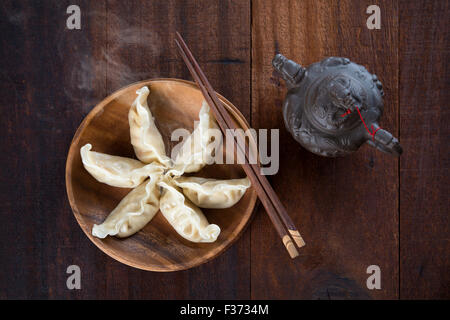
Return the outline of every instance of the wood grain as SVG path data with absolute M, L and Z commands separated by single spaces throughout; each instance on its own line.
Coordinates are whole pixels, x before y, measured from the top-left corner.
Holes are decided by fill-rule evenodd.
M 79 228 L 71 213 L 64 189 L 64 164 L 70 142 L 77 127 L 93 106 L 109 94 L 124 85 L 143 79 L 157 77 L 173 77 L 189 79 L 189 74 L 173 45 L 174 30 L 180 30 L 196 55 L 214 87 L 232 101 L 247 117 L 250 113 L 250 27 L 249 1 L 194 1 L 78 1 L 82 14 L 82 30 L 66 30 L 66 4 L 60 1 L 37 3 L 5 1 L 1 4 L 2 14 L 2 60 L 17 66 L 2 69 L 2 75 L 8 85 L 2 86 L 4 113 L 12 116 L 2 119 L 7 134 L 2 133 L 2 149 L 11 150 L 15 161 L 2 160 L 5 170 L 16 174 L 2 177 L 3 186 L 16 185 L 15 189 L 2 193 L 2 211 L 11 215 L 16 211 L 18 216 L 13 219 L 2 216 L 2 243 L 9 241 L 5 237 L 14 230 L 16 246 L 2 250 L 2 278 L 0 292 L 1 297 L 35 298 L 244 298 L 249 296 L 250 251 L 249 234 L 245 235 L 225 253 L 210 263 L 192 270 L 169 274 L 156 274 L 132 269 L 108 257 L 93 246 Z M 83 290 L 68 291 L 66 287 L 66 269 L 71 263 L 81 266 Z
M 88 272 L 90 265 L 101 268 L 104 259 L 76 228 L 76 221 L 67 214 L 70 208 L 64 192 L 64 164 L 69 144 L 78 125 L 91 107 L 91 100 L 99 101 L 107 93 L 104 89 L 104 75 L 100 71 L 91 73 L 92 77 L 86 80 L 93 85 L 87 90 L 82 86 L 78 87 L 80 78 L 73 72 L 79 68 L 80 52 L 96 58 L 97 52 L 92 42 L 98 42 L 103 33 L 91 33 L 96 25 L 96 19 L 85 19 L 83 34 L 78 31 L 69 32 L 65 27 L 65 7 L 60 3 L 33 3 L 8 1 L 1 4 L 2 36 L 1 40 L 2 110 L 6 116 L 2 118 L 2 150 L 8 150 L 10 157 L 2 157 L 2 206 L 1 241 L 5 244 L 12 241 L 15 246 L 2 246 L 1 254 L 2 268 L 0 284 L 0 296 L 12 298 L 47 298 L 76 296 L 80 294 L 70 292 L 65 286 L 67 265 L 78 264 Z M 86 287 L 93 289 L 85 293 L 89 297 L 97 296 L 102 287 L 102 281 L 96 286 L 88 284 L 94 275 L 86 272 Z M 85 1 L 86 12 L 104 10 L 104 3 Z M 84 256 L 83 261 L 76 257 Z
M 448 1 L 402 0 L 333 0 L 151 1 L 76 0 L 82 11 L 82 30 L 69 30 L 65 27 L 67 2 L 61 1 L 6 1 L 0 3 L 0 65 L 2 112 L 0 119 L 0 146 L 5 156 L 1 157 L 0 240 L 3 245 L 0 251 L 0 298 L 118 298 L 177 299 L 302 298 L 325 299 L 354 298 L 449 298 L 448 145 Z M 278 174 L 270 180 L 308 244 L 294 264 L 285 256 L 267 217 L 260 210 L 248 230 L 231 248 L 214 260 L 191 270 L 165 274 L 136 270 L 113 260 L 96 248 L 82 232 L 72 214 L 65 192 L 64 169 L 69 145 L 77 127 L 93 106 L 118 88 L 143 79 L 162 77 L 191 78 L 177 53 L 173 40 L 175 29 L 181 32 L 216 90 L 231 101 L 256 128 L 280 128 L 281 166 Z M 349 158 L 327 159 L 315 156 L 302 149 L 283 128 L 280 108 L 285 92 L 283 81 L 272 75 L 271 59 L 277 51 L 306 66 L 328 55 L 342 55 L 364 65 L 379 76 L 385 88 L 385 111 L 380 124 L 400 139 L 405 151 L 399 161 L 365 146 Z M 379 264 L 382 274 L 382 290 L 368 291 L 365 286 L 366 266 Z M 66 290 L 67 265 L 78 264 L 82 271 L 82 290 Z M 367 30 L 365 9 L 372 4 L 381 6 L 382 30 Z
M 449 185 L 449 129 L 450 115 L 448 104 L 450 98 L 448 87 L 450 80 L 450 71 L 448 65 L 450 54 L 449 48 L 450 34 L 448 26 L 449 1 L 400 1 L 400 135 L 406 152 L 400 159 L 400 288 L 400 298 L 405 299 L 441 299 L 450 297 L 450 254 Z
M 254 1 L 252 8 L 252 125 L 258 128 L 279 128 L 282 145 L 280 152 L 280 170 L 272 179 L 272 184 L 299 229 L 306 230 L 302 234 L 307 244 L 300 252 L 299 258 L 292 262 L 283 256 L 279 246 L 273 244 L 275 235 L 264 215 L 257 215 L 252 226 L 252 299 L 270 299 L 275 291 L 277 298 L 294 299 L 396 298 L 398 293 L 398 161 L 365 146 L 351 157 L 332 159 L 315 156 L 300 147 L 286 131 L 282 120 L 281 105 L 286 91 L 283 81 L 272 75 L 271 60 L 277 52 L 305 66 L 329 56 L 344 56 L 366 66 L 368 70 L 378 75 L 385 87 L 385 110 L 381 125 L 394 134 L 398 133 L 397 123 L 398 63 L 397 56 L 398 30 L 396 1 L 381 1 L 383 28 L 373 32 L 366 28 L 366 17 L 365 10 L 370 3 L 350 1 Z M 383 275 L 383 285 L 381 290 L 369 291 L 366 286 L 366 268 L 373 264 L 379 265 Z M 269 256 L 272 264 L 264 264 Z

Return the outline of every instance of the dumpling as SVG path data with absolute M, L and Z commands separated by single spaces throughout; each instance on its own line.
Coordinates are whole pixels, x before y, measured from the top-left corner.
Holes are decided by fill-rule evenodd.
M 198 177 L 181 177 L 174 180 L 175 184 L 183 190 L 184 195 L 192 201 L 196 205 L 202 208 L 212 208 L 216 209 L 221 208 L 228 208 L 236 204 L 242 197 L 251 184 L 248 178 L 238 179 L 222 180 L 210 179 Z
M 184 196 L 177 188 L 170 185 L 163 181 L 158 184 L 164 189 L 160 201 L 160 209 L 163 215 L 176 231 L 179 235 L 188 240 L 194 242 L 215 242 L 220 233 L 220 227 L 214 224 L 210 224 L 200 209 L 193 204 L 190 200 L 185 198 Z
M 173 168 L 167 172 L 173 176 L 179 176 L 185 173 L 197 172 L 207 164 L 211 164 L 213 157 L 213 150 L 209 150 L 208 146 L 213 140 L 214 134 L 213 130 L 217 130 L 220 134 L 220 130 L 213 116 L 210 112 L 210 109 L 206 101 L 203 101 L 201 109 L 199 113 L 199 122 L 196 128 L 186 140 L 176 154 Z
M 164 170 L 162 166 L 156 163 L 146 164 L 134 159 L 117 156 L 91 151 L 93 145 L 89 144 L 85 144 L 80 150 L 82 161 L 85 168 L 92 176 L 100 182 L 116 187 L 133 188 L 139 185 L 151 174 L 157 172 L 161 174 Z
M 107 236 L 116 236 L 121 238 L 130 236 L 143 228 L 155 215 L 159 209 L 159 201 L 160 195 L 157 183 L 160 175 L 152 174 L 149 179 L 133 190 L 121 200 L 117 207 L 113 210 L 102 224 L 98 225 L 94 224 L 92 231 L 92 235 L 99 238 L 104 238 Z
M 147 102 L 147 98 L 149 94 L 149 90 L 147 86 L 145 86 L 136 91 L 138 96 L 133 103 L 129 111 L 128 115 L 130 130 L 131 144 L 132 144 L 138 159 L 145 163 L 150 163 L 154 161 L 158 161 L 162 164 L 167 165 L 171 160 L 166 156 L 165 147 L 162 136 L 156 126 Z

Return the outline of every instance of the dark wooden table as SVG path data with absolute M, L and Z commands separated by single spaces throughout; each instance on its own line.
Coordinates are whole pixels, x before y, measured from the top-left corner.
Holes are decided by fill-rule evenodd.
M 1 47 L 1 91 L 0 144 L 1 148 L 0 237 L 0 298 L 54 298 L 247 299 L 450 298 L 449 186 L 449 1 L 376 0 L 332 1 L 323 0 L 219 1 L 76 1 L 2 1 L 0 5 Z M 286 254 L 262 206 L 255 214 L 251 225 L 237 242 L 217 259 L 191 270 L 165 274 L 140 271 L 114 261 L 91 244 L 74 219 L 66 196 L 64 174 L 67 151 L 76 128 L 95 104 L 117 89 L 138 80 L 157 77 L 191 78 L 178 53 L 173 42 L 176 29 L 181 32 L 215 88 L 238 107 L 255 128 L 280 128 L 281 150 L 281 168 L 270 181 L 308 243 L 294 262 Z M 283 82 L 272 74 L 271 59 L 278 52 L 306 66 L 327 56 L 344 56 L 365 66 L 379 77 L 385 88 L 385 111 L 381 125 L 398 137 L 405 150 L 399 160 L 366 147 L 351 156 L 335 159 L 318 157 L 301 148 L 283 128 L 281 106 L 286 90 Z M 369 30 L 366 26 L 366 7 L 376 3 L 381 9 L 381 30 Z M 81 7 L 81 30 L 66 29 L 66 10 L 70 3 Z M 71 264 L 80 265 L 82 290 L 68 290 L 66 268 Z M 377 264 L 381 271 L 381 290 L 368 290 L 366 268 Z

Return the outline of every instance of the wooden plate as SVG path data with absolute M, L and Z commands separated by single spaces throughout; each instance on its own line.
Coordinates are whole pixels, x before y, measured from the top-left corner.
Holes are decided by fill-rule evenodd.
M 170 142 L 171 131 L 178 128 L 185 128 L 191 131 L 198 116 L 203 96 L 194 83 L 176 79 L 155 79 L 140 82 L 118 90 L 98 104 L 85 118 L 78 129 L 71 144 L 66 165 L 66 189 L 73 212 L 81 228 L 93 243 L 109 256 L 127 265 L 145 270 L 164 272 L 182 270 L 194 267 L 213 259 L 238 239 L 248 223 L 254 209 L 257 197 L 254 188 L 249 188 L 243 198 L 233 207 L 226 209 L 202 209 L 209 221 L 220 226 L 221 232 L 216 242 L 207 244 L 192 243 L 180 237 L 159 212 L 147 226 L 131 237 L 124 239 L 110 237 L 99 239 L 92 236 L 91 232 L 93 224 L 100 224 L 131 189 L 112 187 L 97 181 L 84 169 L 81 161 L 80 148 L 87 143 L 92 143 L 94 151 L 135 158 L 130 139 L 128 119 L 128 111 L 136 96 L 136 90 L 145 85 L 149 87 L 150 93 L 148 100 L 150 108 L 166 144 L 167 151 L 179 142 Z M 240 165 L 220 165 L 216 164 L 203 168 L 196 176 L 227 179 L 246 177 Z M 242 114 L 228 100 L 218 95 L 239 126 L 245 130 L 249 127 Z

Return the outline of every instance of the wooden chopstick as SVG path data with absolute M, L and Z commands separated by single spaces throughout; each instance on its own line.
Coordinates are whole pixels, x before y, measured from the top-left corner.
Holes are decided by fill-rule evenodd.
M 298 252 L 293 242 L 290 237 L 286 232 L 284 227 L 274 207 L 261 185 L 254 171 L 246 162 L 242 167 L 251 181 L 257 192 L 258 196 L 263 204 L 275 228 L 282 240 L 285 247 L 292 258 L 298 257 Z M 225 136 L 226 132 L 227 126 L 209 94 L 186 55 L 177 40 L 176 41 L 177 45 L 186 64 L 192 75 L 199 86 L 206 100 L 215 114 L 217 122 L 223 133 Z
M 281 219 L 292 237 L 299 248 L 305 245 L 305 243 L 299 232 L 292 221 L 286 210 L 265 176 L 260 173 L 260 169 L 256 163 L 251 163 L 249 158 L 248 151 L 244 146 L 241 147 L 249 164 L 256 173 L 258 178 L 267 194 L 272 201 L 279 214 Z M 203 83 L 206 87 L 208 92 L 213 100 L 215 105 L 217 106 L 217 110 L 222 116 L 229 128 L 234 129 L 238 129 L 228 112 L 224 109 L 214 90 L 198 64 L 195 58 L 187 46 L 182 37 L 177 31 L 176 34 L 182 48 L 193 65 Z M 237 139 L 238 145 L 242 140 Z
M 291 239 L 291 235 L 298 247 L 302 247 L 305 244 L 299 232 L 295 227 L 278 197 L 268 182 L 265 176 L 261 175 L 259 166 L 250 163 L 247 149 L 242 144 L 242 140 L 237 139 L 237 146 L 245 155 L 246 161 L 243 166 L 244 170 L 255 187 L 257 193 L 278 233 L 282 239 L 285 246 L 292 258 L 297 257 L 298 253 Z M 199 86 L 208 103 L 211 107 L 221 130 L 225 134 L 226 129 L 238 129 L 229 114 L 225 110 L 206 77 L 179 33 L 177 31 L 177 36 L 179 40 L 175 40 L 182 56 L 192 75 Z M 285 232 L 288 230 L 289 234 Z

